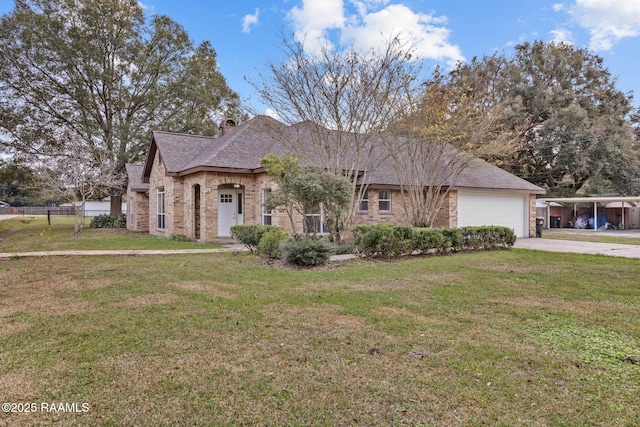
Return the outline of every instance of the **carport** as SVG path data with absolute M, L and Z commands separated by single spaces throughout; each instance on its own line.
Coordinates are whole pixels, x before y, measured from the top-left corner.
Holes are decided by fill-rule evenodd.
M 627 207 L 634 206 L 638 203 L 640 203 L 640 196 L 605 196 L 601 197 L 583 197 L 561 198 L 547 198 L 539 199 L 546 203 L 548 206 L 552 203 L 558 203 L 565 204 L 574 203 L 574 214 L 577 210 L 577 203 L 588 203 L 593 204 L 593 215 L 594 221 L 593 230 L 597 232 L 598 204 L 600 203 L 604 204 L 619 203 L 619 207 L 624 210 Z M 547 209 L 547 213 L 546 224 L 549 224 L 550 217 L 549 216 L 549 209 Z M 624 225 L 624 213 L 622 216 Z

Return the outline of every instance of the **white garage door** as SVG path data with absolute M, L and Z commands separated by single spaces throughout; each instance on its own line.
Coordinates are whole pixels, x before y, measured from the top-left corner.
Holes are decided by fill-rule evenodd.
M 503 193 L 494 193 L 468 192 L 458 191 L 458 227 L 469 226 L 494 225 L 505 226 L 514 230 L 517 237 L 523 237 L 528 236 L 528 213 L 527 204 L 528 198 L 523 195 Z

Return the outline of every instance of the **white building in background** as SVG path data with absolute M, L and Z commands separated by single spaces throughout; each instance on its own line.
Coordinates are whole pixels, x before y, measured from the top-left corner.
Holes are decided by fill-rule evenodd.
M 106 215 L 110 214 L 110 197 L 107 197 L 101 200 L 92 200 L 85 202 L 83 217 L 92 217 L 101 215 L 106 214 Z M 121 208 L 122 212 L 126 214 L 127 210 L 127 205 L 124 201 Z M 59 206 L 62 207 L 72 207 L 77 206 L 73 203 L 66 203 Z

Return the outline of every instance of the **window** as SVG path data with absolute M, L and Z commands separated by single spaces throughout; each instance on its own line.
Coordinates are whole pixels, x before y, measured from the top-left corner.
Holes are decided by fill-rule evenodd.
M 272 211 L 267 211 L 266 206 L 267 201 L 271 194 L 271 189 L 263 189 L 262 192 L 262 224 L 265 225 L 272 225 Z
M 367 212 L 368 210 L 368 206 L 369 200 L 368 191 L 365 191 L 362 196 L 362 197 L 359 202 L 358 207 L 358 211 L 361 212 Z
M 129 203 L 127 206 L 127 208 L 129 212 L 129 223 L 132 227 L 133 226 L 135 221 L 134 210 L 134 198 L 130 196 Z
M 379 193 L 379 211 L 382 212 L 390 212 L 391 210 L 391 190 L 380 190 Z
M 319 205 L 314 208 L 310 214 L 306 214 L 305 223 L 305 231 L 308 231 L 312 233 L 325 234 L 329 232 L 327 228 L 324 223 L 324 217 L 322 207 Z
M 165 230 L 165 194 L 164 187 L 158 187 L 157 190 L 157 229 L 161 230 Z
M 220 197 L 220 203 L 233 203 L 233 194 L 221 194 Z

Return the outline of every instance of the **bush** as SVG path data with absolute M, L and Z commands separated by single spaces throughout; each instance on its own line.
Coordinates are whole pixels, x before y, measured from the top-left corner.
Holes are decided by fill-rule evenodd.
M 405 226 L 379 225 L 359 225 L 352 229 L 358 251 L 366 257 L 383 258 L 395 257 L 408 255 L 415 251 L 421 254 L 435 253 L 445 253 L 451 251 L 467 250 L 494 249 L 512 246 L 516 239 L 515 233 L 510 228 L 498 226 L 464 227 L 459 229 L 443 228 L 439 229 L 425 228 L 413 228 Z
M 278 230 L 278 226 L 266 225 L 237 225 L 231 227 L 231 237 L 243 243 L 252 253 L 257 251 L 260 240 L 265 233 L 271 230 Z
M 126 215 L 122 214 L 121 215 L 113 216 L 105 214 L 94 217 L 90 223 L 90 228 L 126 228 Z
M 451 240 L 443 233 L 441 229 L 427 228 L 414 228 L 413 245 L 413 249 L 420 254 L 428 254 L 435 250 L 438 253 L 444 253 L 448 251 L 451 246 Z
M 282 250 L 280 246 L 284 240 L 288 237 L 287 233 L 282 231 L 279 229 L 273 229 L 264 233 L 260 239 L 258 246 L 259 252 L 260 254 L 265 256 L 270 259 L 278 259 L 282 257 Z
M 484 249 L 494 249 L 512 246 L 516 240 L 516 236 L 512 229 L 500 226 L 471 226 L 467 227 L 462 227 L 460 230 L 462 237 L 463 245 L 465 249 L 477 250 Z
M 359 252 L 368 257 L 382 258 L 397 257 L 410 254 L 413 249 L 413 229 L 408 226 L 395 226 L 387 224 L 378 224 L 376 225 L 358 225 L 353 230 L 354 238 L 354 242 Z
M 340 244 L 333 243 L 333 251 L 334 255 L 354 254 L 357 250 L 353 240 L 346 240 L 346 239 L 339 243 Z
M 294 236 L 282 244 L 282 247 L 286 261 L 292 264 L 303 266 L 314 266 L 323 265 L 327 263 L 333 253 L 333 248 L 331 244 L 323 240 L 318 239 L 312 236 L 300 237 L 302 236 Z
M 463 238 L 460 229 L 454 228 L 440 228 L 441 232 L 449 242 L 449 250 L 455 252 L 463 250 Z

